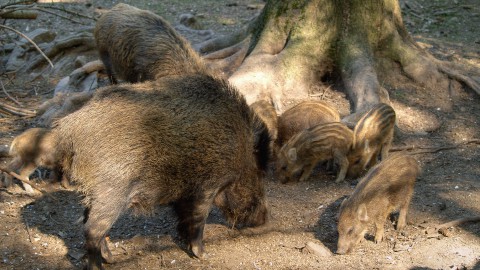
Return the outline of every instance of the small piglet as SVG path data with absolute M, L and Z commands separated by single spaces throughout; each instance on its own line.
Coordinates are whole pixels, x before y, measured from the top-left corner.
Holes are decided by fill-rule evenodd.
M 337 228 L 339 235 L 336 254 L 345 254 L 351 252 L 355 245 L 362 240 L 370 223 L 374 223 L 376 229 L 375 234 L 375 243 L 382 242 L 384 235 L 384 224 L 389 214 L 399 209 L 399 216 L 397 224 L 397 230 L 402 230 L 406 224 L 406 218 L 409 205 L 413 193 L 415 181 L 420 171 L 417 161 L 411 156 L 402 154 L 395 154 L 373 167 L 359 183 L 350 197 L 342 202 L 340 208 L 338 224 Z
M 338 122 L 321 124 L 305 130 L 293 136 L 280 150 L 277 157 L 277 178 L 283 183 L 290 181 L 293 175 L 301 171 L 303 171 L 299 181 L 304 181 L 309 177 L 316 164 L 321 161 L 327 161 L 333 159 L 340 167 L 336 180 L 337 183 L 344 180 L 348 167 L 348 162 L 347 155 L 351 147 L 353 136 L 353 132 L 346 126 L 342 123 Z

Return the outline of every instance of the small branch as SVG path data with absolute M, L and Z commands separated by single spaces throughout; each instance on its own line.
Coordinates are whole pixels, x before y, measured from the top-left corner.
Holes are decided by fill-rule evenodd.
M 96 18 L 92 17 L 76 12 L 63 8 L 61 8 L 53 6 L 44 6 L 44 8 L 57 10 L 70 14 L 80 17 L 90 19 L 96 21 Z
M 37 2 L 37 0 L 22 0 L 20 1 L 14 2 L 5 4 L 5 5 L 0 6 L 0 9 L 3 9 L 7 7 L 21 4 L 22 5 L 30 5 Z
M 10 96 L 6 90 L 2 81 L 3 80 L 0 80 L 0 84 L 4 93 L 5 93 L 7 97 L 15 103 L 20 106 L 22 106 L 22 104 L 21 104 L 15 99 L 11 96 Z
M 49 59 L 37 45 L 36 43 L 24 34 L 18 31 L 17 30 L 10 27 L 4 25 L 0 25 L 0 28 L 4 28 L 6 29 L 14 32 L 21 36 L 31 43 L 48 62 L 51 66 L 53 68 L 54 66 L 50 59 Z
M 59 17 L 73 22 L 76 23 L 84 25 L 86 24 L 79 21 L 73 19 L 63 15 L 50 11 L 49 10 L 38 7 L 33 8 L 33 9 L 38 11 L 43 12 L 54 15 Z
M 33 243 L 32 238 L 30 231 L 30 229 L 28 223 L 29 222 L 25 222 L 26 228 L 29 238 L 30 243 Z
M 470 217 L 457 219 L 449 222 L 438 225 L 435 229 L 441 233 L 443 234 L 445 233 L 441 232 L 451 227 L 457 226 L 461 224 L 472 222 L 476 222 L 480 221 L 480 216 L 473 216 L 475 217 Z
M 476 144 L 480 144 L 480 139 L 474 139 L 466 141 L 450 146 L 431 147 L 415 146 L 416 145 L 401 147 L 394 147 L 390 149 L 390 152 L 407 151 L 415 150 L 419 150 L 421 151 L 416 151 L 409 154 L 412 154 L 435 153 L 444 150 L 450 150 L 458 148 L 464 145 L 475 143 Z
M 0 14 L 0 18 L 5 19 L 32 19 L 32 20 L 37 18 L 38 14 L 37 12 L 28 11 L 24 10 L 15 10 L 10 11 L 2 12 Z
M 83 45 L 90 49 L 95 47 L 95 42 L 92 34 L 90 33 L 82 33 L 70 36 L 58 41 L 55 41 L 51 46 L 51 47 L 46 50 L 46 54 L 50 57 L 54 58 L 53 57 L 62 52 L 63 52 L 69 48 Z M 33 69 L 40 65 L 43 61 L 43 58 L 38 58 L 33 60 L 28 66 L 24 68 L 25 72 Z
M 4 103 L 0 101 L 0 109 L 2 109 L 6 111 L 15 115 L 22 116 L 32 117 L 36 116 L 36 112 L 31 110 L 15 107 L 8 104 Z
M 42 193 L 42 194 L 45 193 L 44 191 L 36 187 L 35 186 L 32 182 L 28 180 L 30 179 L 25 178 L 10 170 L 2 167 L 0 167 L 0 171 L 1 171 L 19 180 L 20 181 L 29 185 L 34 189 Z

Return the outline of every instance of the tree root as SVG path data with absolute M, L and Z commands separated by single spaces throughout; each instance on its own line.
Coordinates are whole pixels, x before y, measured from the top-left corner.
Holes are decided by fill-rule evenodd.
M 209 54 L 213 52 L 219 51 L 226 48 L 231 47 L 243 41 L 250 35 L 253 30 L 253 27 L 257 19 L 252 19 L 248 25 L 240 30 L 236 32 L 231 35 L 221 36 L 217 38 L 210 39 L 194 46 L 197 51 L 202 54 Z
M 51 67 L 53 67 L 53 63 L 51 61 L 45 54 L 37 45 L 34 41 L 29 38 L 29 37 L 13 28 L 4 25 L 0 25 L 0 28 L 4 28 L 6 29 L 14 32 L 21 36 L 31 43 L 35 48 L 41 55 L 42 56 L 40 59 L 41 61 L 45 60 L 49 63 Z
M 91 32 L 85 32 L 87 31 L 81 33 L 70 36 L 58 41 L 53 42 L 53 43 L 46 51 L 46 55 L 51 58 L 61 53 L 70 48 L 80 46 L 84 46 L 86 50 L 95 48 L 95 41 Z M 30 64 L 24 67 L 24 71 L 29 71 L 36 68 L 43 63 L 44 59 L 36 57 Z
M 466 85 L 476 92 L 479 96 L 480 94 L 480 84 L 468 76 L 466 76 L 445 66 L 446 65 L 437 60 L 434 61 L 437 63 L 438 70 L 443 73 L 452 79 L 456 80 Z
M 249 38 L 235 45 L 213 53 L 205 56 L 204 59 L 207 60 L 208 66 L 214 70 L 218 70 L 224 74 L 228 77 L 240 66 L 245 58 L 248 51 L 248 45 L 250 41 L 250 38 Z
M 480 139 L 474 139 L 466 141 L 451 146 L 431 147 L 414 146 L 416 145 L 401 147 L 391 147 L 390 152 L 408 151 L 415 150 L 417 151 L 411 152 L 410 153 L 411 155 L 429 153 L 436 153 L 443 150 L 449 150 L 456 149 L 468 144 L 480 144 Z
M 102 70 L 105 68 L 102 61 L 100 60 L 96 60 L 87 63 L 81 67 L 73 71 L 70 75 L 69 81 L 68 84 L 71 85 L 79 85 L 82 80 L 91 73 L 97 71 Z

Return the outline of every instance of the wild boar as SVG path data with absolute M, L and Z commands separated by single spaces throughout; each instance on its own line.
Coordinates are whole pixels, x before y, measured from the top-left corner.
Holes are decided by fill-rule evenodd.
M 417 161 L 411 156 L 402 154 L 395 154 L 384 160 L 371 169 L 359 183 L 350 197 L 343 201 L 340 207 L 339 217 L 337 229 L 339 234 L 336 254 L 343 254 L 351 252 L 358 242 L 363 239 L 369 224 L 375 224 L 375 243 L 382 242 L 384 235 L 384 224 L 389 214 L 399 209 L 399 215 L 397 223 L 397 230 L 401 230 L 405 227 L 408 208 L 413 194 L 415 181 L 420 171 Z
M 279 148 L 294 135 L 303 130 L 320 124 L 332 122 L 340 122 L 340 116 L 338 110 L 327 103 L 322 101 L 304 101 L 287 110 L 278 117 L 278 136 L 276 144 Z
M 376 105 L 363 116 L 356 125 L 354 129 L 354 137 L 351 151 L 348 158 L 350 165 L 348 175 L 352 177 L 357 177 L 361 175 L 376 164 L 378 159 L 382 160 L 387 157 L 393 140 L 394 132 L 394 127 L 396 119 L 396 115 L 394 110 L 391 106 L 381 103 Z
M 67 187 L 69 186 L 68 180 L 62 177 L 62 174 L 56 150 L 57 141 L 51 130 L 43 128 L 30 128 L 14 138 L 10 146 L 9 155 L 12 159 L 7 166 L 7 169 L 14 171 L 20 170 L 19 173 L 23 178 L 28 178 L 39 167 L 47 168 L 52 170 L 51 176 L 55 182 L 61 181 L 62 186 Z M 13 182 L 12 176 L 6 175 L 4 179 L 4 186 L 10 186 Z M 24 189 L 29 193 L 34 193 L 34 191 L 30 185 L 26 183 L 23 183 Z
M 321 161 L 326 161 L 332 159 L 339 165 L 339 170 L 337 174 L 336 183 L 340 182 L 344 180 L 348 167 L 348 162 L 347 155 L 351 147 L 353 136 L 353 132 L 341 122 L 334 122 L 333 123 L 321 124 L 302 131 L 296 134 L 282 146 L 277 157 L 277 178 L 283 183 L 290 181 L 296 173 L 303 171 L 299 181 L 305 181 L 310 175 L 316 164 Z
M 189 248 L 193 255 L 200 258 L 204 256 L 203 233 L 204 225 L 212 204 L 216 203 L 229 222 L 238 226 L 257 226 L 267 223 L 268 213 L 263 180 L 267 168 L 269 153 L 269 134 L 264 124 L 249 107 L 237 90 L 226 81 L 206 74 L 190 74 L 182 76 L 167 76 L 153 82 L 115 85 L 97 91 L 92 100 L 79 110 L 59 120 L 55 129 L 59 139 L 59 147 L 65 171 L 85 196 L 84 202 L 86 206 L 84 228 L 88 261 L 88 268 L 102 268 L 102 256 L 107 262 L 112 259 L 105 241 L 105 235 L 117 218 L 129 208 L 148 214 L 159 204 L 172 204 L 179 218 L 178 232 L 189 244 Z
M 208 69 L 198 54 L 191 48 L 190 44 L 173 29 L 168 22 L 161 17 L 149 11 L 139 9 L 122 3 L 115 6 L 99 18 L 94 29 L 94 35 L 101 60 L 104 64 L 111 83 L 117 83 L 117 76 L 125 81 L 133 83 L 157 79 L 161 77 L 172 75 L 179 75 L 189 73 L 203 73 Z

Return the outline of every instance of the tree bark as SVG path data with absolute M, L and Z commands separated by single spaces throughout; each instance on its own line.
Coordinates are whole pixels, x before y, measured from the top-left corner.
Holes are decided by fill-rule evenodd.
M 398 0 L 365 1 L 361 0 L 338 1 L 334 0 L 269 0 L 258 17 L 238 33 L 228 36 L 206 41 L 196 47 L 214 67 L 218 67 L 245 96 L 249 104 L 261 99 L 272 100 L 278 112 L 282 113 L 286 100 L 308 99 L 314 90 L 330 87 L 333 83 L 335 89 L 346 92 L 350 102 L 353 118 L 379 102 L 389 102 L 387 87 L 389 82 L 395 81 L 400 77 L 428 89 L 442 89 L 448 87 L 448 78 L 459 80 L 478 92 L 480 87 L 476 81 L 445 67 L 416 44 L 404 26 Z

